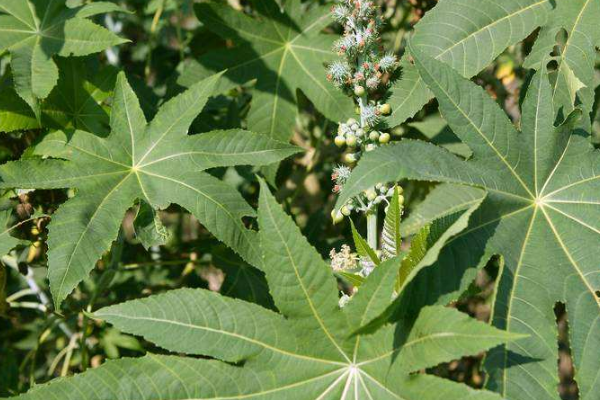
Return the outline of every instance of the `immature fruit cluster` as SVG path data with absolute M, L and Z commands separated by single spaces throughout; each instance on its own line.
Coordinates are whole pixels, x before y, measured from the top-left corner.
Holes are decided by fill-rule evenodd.
M 345 147 L 347 151 L 343 157 L 344 162 L 351 166 L 357 162 L 363 153 L 375 150 L 378 146 L 389 143 L 391 138 L 390 134 L 379 130 L 383 117 L 392 114 L 391 105 L 371 99 L 380 96 L 387 89 L 391 74 L 395 71 L 398 65 L 396 57 L 392 54 L 384 54 L 381 49 L 379 33 L 381 21 L 377 14 L 377 9 L 373 2 L 368 0 L 340 0 L 332 9 L 333 18 L 342 25 L 344 32 L 342 38 L 336 42 L 335 49 L 342 58 L 329 65 L 328 79 L 355 99 L 357 119 L 351 118 L 344 123 L 340 123 L 334 141 L 335 145 L 341 148 Z M 341 210 L 332 212 L 332 220 L 337 223 L 354 210 L 362 212 L 373 212 L 373 206 L 381 201 L 381 195 L 388 195 L 374 188 L 371 192 L 363 194 L 347 204 Z M 344 182 L 336 182 L 334 193 L 340 192 Z

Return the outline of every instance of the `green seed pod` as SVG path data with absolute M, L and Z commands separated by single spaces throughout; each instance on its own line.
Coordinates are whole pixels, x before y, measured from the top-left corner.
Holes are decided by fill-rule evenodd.
M 389 133 L 383 133 L 379 138 L 379 142 L 383 144 L 385 144 L 389 142 L 391 137 Z
M 357 139 L 355 135 L 353 134 L 348 134 L 345 141 L 347 145 L 351 147 L 355 147 L 357 143 Z
M 379 106 L 379 110 L 383 115 L 387 115 L 391 114 L 391 106 L 388 104 L 386 103 Z
M 380 133 L 377 131 L 371 131 L 369 135 L 370 140 L 377 141 L 380 137 Z
M 375 190 L 373 189 L 368 189 L 365 193 L 366 196 L 369 201 L 374 201 L 377 196 L 377 194 Z
M 331 217 L 334 224 L 336 224 L 342 221 L 343 221 L 344 217 L 342 213 L 338 211 L 334 210 L 332 210 L 331 213 Z
M 351 164 L 355 163 L 357 161 L 357 157 L 355 153 L 347 153 L 344 157 L 346 163 Z
M 334 140 L 336 146 L 341 147 L 345 145 L 346 143 L 346 139 L 342 136 L 336 136 Z

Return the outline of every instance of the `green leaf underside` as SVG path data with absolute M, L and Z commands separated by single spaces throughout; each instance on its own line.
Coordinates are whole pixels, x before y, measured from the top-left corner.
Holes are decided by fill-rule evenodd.
M 586 115 L 590 112 L 594 103 L 594 90 L 595 84 L 594 71 L 596 47 L 600 42 L 600 32 L 597 28 L 597 24 L 600 17 L 600 3 L 596 0 L 574 0 L 572 1 L 558 1 L 556 10 L 552 13 L 547 25 L 543 27 L 530 54 L 525 62 L 524 67 L 538 69 L 544 60 L 548 61 L 550 53 L 554 50 L 559 32 L 564 31 L 567 37 L 564 42 L 560 45 L 556 59 L 558 66 L 555 72 L 556 80 L 552 89 L 552 98 L 556 112 L 564 118 L 574 109 L 574 96 L 577 95 L 577 100 Z M 589 128 L 589 118 L 583 118 L 584 127 Z M 574 90 L 579 86 L 581 90 Z
M 512 399 L 558 399 L 557 340 L 554 306 L 556 302 L 565 302 L 568 313 L 570 341 L 579 391 L 582 399 L 594 398 L 600 390 L 600 359 L 591 355 L 600 344 L 600 303 L 595 293 L 600 287 L 600 276 L 597 264 L 600 242 L 599 207 L 599 159 L 586 134 L 572 128 L 576 115 L 563 126 L 555 127 L 551 88 L 545 69 L 537 73 L 527 93 L 523 107 L 522 132 L 518 132 L 493 100 L 480 88 L 460 76 L 450 67 L 419 53 L 415 60 L 421 75 L 437 98 L 443 115 L 452 129 L 473 151 L 473 159 L 466 162 L 434 146 L 412 141 L 405 141 L 367 155 L 358 165 L 346 186 L 339 204 L 344 204 L 347 198 L 379 182 L 394 181 L 404 178 L 459 183 L 484 187 L 488 193 L 480 208 L 472 215 L 468 228 L 454 237 L 440 254 L 438 271 L 420 276 L 414 284 L 431 297 L 424 302 L 434 303 L 441 294 L 451 293 L 469 284 L 475 266 L 483 265 L 494 254 L 502 254 L 505 265 L 499 280 L 493 315 L 494 325 L 512 332 L 530 334 L 529 338 L 496 351 L 488 357 L 487 365 L 491 375 L 489 387 Z
M 83 56 L 102 51 L 112 46 L 127 42 L 108 30 L 95 24 L 86 18 L 99 14 L 122 10 L 119 6 L 108 2 L 99 2 L 68 9 L 64 0 L 3 0 L 0 4 L 0 53 L 9 50 L 11 57 L 11 65 L 17 94 L 39 115 L 39 100 L 47 97 L 56 84 L 59 76 L 57 66 L 53 60 L 52 56 Z
M 237 165 L 263 165 L 275 162 L 296 152 L 295 147 L 272 140 L 263 135 L 240 130 L 216 131 L 194 136 L 187 136 L 188 128 L 206 102 L 220 75 L 214 76 L 198 83 L 182 94 L 163 105 L 152 122 L 147 123 L 138 101 L 122 72 L 117 81 L 110 124 L 112 129 L 107 139 L 83 131 L 59 132 L 48 135 L 41 146 L 45 155 L 64 159 L 31 159 L 8 163 L 0 167 L 0 187 L 36 188 L 40 189 L 63 188 L 77 188 L 76 196 L 69 200 L 55 213 L 49 226 L 48 250 L 50 287 L 57 306 L 89 272 L 117 235 L 122 218 L 137 198 L 143 200 L 155 208 L 163 208 L 172 203 L 178 204 L 190 211 L 220 240 L 237 251 L 251 264 L 259 267 L 261 263 L 256 242 L 256 233 L 243 225 L 242 216 L 254 216 L 254 211 L 235 189 L 202 171 L 213 167 Z
M 416 49 L 449 65 L 465 77 L 472 77 L 481 71 L 508 47 L 524 39 L 539 26 L 544 25 L 553 6 L 553 0 L 479 0 L 474 4 L 472 0 L 441 0 L 434 9 L 425 14 L 424 18 L 415 26 L 415 32 L 411 42 Z M 389 121 L 390 126 L 398 125 L 414 115 L 433 97 L 433 95 L 406 54 L 401 62 L 402 73 L 401 78 L 393 87 L 389 101 L 393 111 Z
M 333 60 L 335 56 L 331 49 L 336 36 L 321 34 L 321 30 L 332 22 L 328 6 L 314 6 L 307 11 L 299 0 L 286 1 L 283 10 L 272 0 L 258 0 L 253 3 L 259 15 L 256 19 L 218 2 L 196 4 L 196 15 L 208 28 L 220 36 L 234 42 L 235 48 L 210 52 L 187 66 L 178 82 L 186 86 L 215 72 L 228 69 L 217 90 L 221 92 L 256 79 L 251 107 L 248 117 L 248 129 L 285 141 L 290 140 L 297 112 L 296 90 L 300 89 L 326 117 L 334 121 L 342 120 L 353 115 L 354 106 L 351 100 L 327 81 L 324 63 Z
M 371 336 L 349 337 L 350 315 L 338 307 L 337 285 L 332 272 L 302 235 L 290 217 L 285 214 L 262 181 L 259 208 L 260 241 L 264 249 L 266 278 L 279 314 L 246 302 L 201 289 L 181 289 L 101 309 L 94 314 L 125 332 L 141 335 L 169 351 L 213 357 L 226 362 L 243 362 L 236 366 L 215 360 L 150 355 L 141 359 L 121 359 L 75 377 L 37 387 L 19 398 L 25 400 L 54 395 L 64 399 L 76 398 L 85 392 L 88 400 L 115 398 L 120 400 L 147 399 L 289 399 L 435 400 L 443 392 L 445 399 L 471 399 L 499 400 L 500 396 L 435 377 L 411 372 L 468 354 L 474 354 L 517 337 L 471 319 L 458 311 L 439 306 L 425 308 L 412 327 L 405 327 L 401 342 L 396 341 L 394 328 L 390 326 Z M 393 284 L 394 275 L 386 272 L 397 268 L 398 258 L 382 263 L 352 301 L 352 316 L 368 316 L 390 300 L 385 293 Z M 449 324 L 433 323 L 442 319 Z

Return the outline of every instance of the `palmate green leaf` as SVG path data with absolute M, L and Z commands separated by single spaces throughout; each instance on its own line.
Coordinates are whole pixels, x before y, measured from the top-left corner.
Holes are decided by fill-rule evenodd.
M 101 309 L 94 314 L 125 332 L 140 335 L 170 351 L 212 357 L 222 361 L 151 355 L 142 359 L 112 362 L 76 377 L 37 387 L 19 399 L 26 400 L 55 396 L 67 400 L 84 394 L 88 400 L 111 399 L 128 400 L 223 399 L 368 400 L 435 400 L 443 393 L 445 400 L 457 399 L 499 400 L 500 396 L 428 375 L 409 373 L 469 354 L 474 354 L 517 337 L 476 321 L 456 311 L 437 306 L 424 309 L 413 325 L 401 328 L 402 337 L 396 337 L 394 327 L 389 326 L 370 336 L 350 336 L 350 320 L 367 316 L 389 302 L 395 274 L 386 273 L 397 269 L 399 259 L 389 260 L 379 266 L 348 306 L 342 310 L 338 306 L 337 285 L 331 269 L 308 243 L 290 217 L 285 214 L 263 182 L 259 202 L 260 239 L 264 250 L 265 263 L 264 270 L 278 313 L 206 290 L 181 289 Z M 461 346 L 447 346 L 455 342 Z M 448 325 L 434 322 L 447 321 Z
M 108 2 L 97 2 L 74 8 L 68 8 L 64 0 L 1 0 L 0 5 L 0 53 L 9 50 L 11 57 L 11 63 L 16 91 L 27 103 L 39 118 L 40 114 L 39 100 L 47 97 L 56 84 L 59 77 L 58 69 L 52 57 L 56 55 L 65 56 L 83 56 L 102 51 L 112 46 L 127 42 L 108 30 L 95 24 L 86 18 L 99 14 L 122 10 L 119 6 Z
M 286 141 L 291 137 L 297 113 L 297 89 L 301 90 L 327 118 L 336 121 L 350 117 L 353 113 L 354 106 L 351 100 L 327 81 L 324 64 L 334 59 L 335 55 L 331 49 L 336 36 L 321 34 L 322 29 L 332 22 L 328 6 L 314 6 L 308 9 L 298 0 L 286 1 L 283 10 L 272 0 L 255 0 L 253 4 L 259 16 L 253 18 L 222 3 L 210 2 L 196 5 L 196 14 L 206 27 L 223 38 L 234 42 L 235 48 L 223 49 L 207 53 L 186 67 L 178 81 L 181 85 L 186 86 L 215 72 L 228 69 L 217 90 L 222 91 L 256 79 L 251 107 L 248 116 L 248 127 L 253 131 L 266 134 L 279 140 Z
M 19 130 L 35 129 L 41 126 L 52 129 L 79 129 L 104 135 L 109 133 L 109 113 L 103 103 L 112 92 L 118 71 L 112 67 L 106 67 L 100 68 L 92 63 L 80 58 L 57 58 L 56 62 L 59 68 L 59 81 L 48 97 L 40 104 L 42 125 L 39 124 L 34 113 L 24 100 L 19 97 L 9 85 L 0 86 L 0 132 L 9 132 Z
M 424 304 L 436 302 L 441 294 L 443 302 L 468 285 L 476 267 L 484 264 L 493 253 L 503 255 L 504 266 L 498 281 L 493 317 L 494 324 L 511 332 L 525 333 L 531 336 L 517 344 L 510 344 L 490 356 L 487 363 L 491 375 L 489 387 L 512 399 L 557 399 L 557 330 L 553 308 L 558 301 L 566 303 L 571 348 L 581 399 L 595 399 L 600 391 L 600 360 L 592 355 L 600 343 L 600 304 L 596 291 L 600 289 L 598 261 L 600 247 L 598 166 L 600 159 L 584 130 L 573 130 L 577 113 L 568 118 L 565 124 L 555 128 L 551 86 L 544 68 L 535 75 L 525 97 L 521 122 L 522 132 L 517 131 L 496 104 L 485 92 L 444 64 L 420 54 L 415 60 L 421 75 L 438 99 L 442 113 L 455 133 L 474 151 L 473 160 L 464 161 L 430 145 L 407 141 L 367 154 L 359 164 L 345 187 L 340 202 L 379 182 L 407 178 L 454 182 L 485 187 L 488 196 L 471 218 L 468 227 L 449 242 L 439 255 L 439 267 L 426 270 L 414 282 L 415 290 L 432 296 L 423 300 Z
M 525 63 L 525 67 L 539 69 L 543 62 L 549 58 L 554 49 L 558 48 L 558 53 L 555 58 L 558 64 L 552 91 L 552 99 L 556 112 L 565 118 L 574 108 L 576 94 L 580 106 L 587 117 L 592 108 L 594 101 L 594 91 L 595 85 L 594 72 L 596 47 L 600 42 L 600 33 L 597 28 L 597 24 L 600 17 L 600 2 L 596 0 L 574 0 L 572 1 L 557 1 L 557 8 L 552 14 L 547 24 L 543 27 L 533 48 Z M 586 116 L 583 122 L 588 129 L 591 122 Z M 566 38 L 560 38 L 562 32 L 566 33 Z M 557 46 L 557 35 L 560 40 Z
M 414 48 L 449 65 L 465 77 L 472 77 L 481 71 L 508 47 L 522 40 L 538 27 L 545 24 L 554 4 L 554 0 L 468 0 L 441 0 L 434 9 L 427 13 L 415 27 L 415 32 L 411 42 Z M 393 111 L 389 121 L 392 126 L 398 125 L 416 114 L 433 96 L 409 57 L 405 55 L 401 62 L 402 77 L 393 87 L 389 102 Z
M 214 76 L 198 83 L 182 94 L 164 104 L 151 122 L 147 123 L 136 97 L 122 72 L 117 81 L 111 116 L 111 134 L 105 139 L 83 131 L 66 133 L 60 132 L 48 136 L 44 147 L 45 155 L 64 159 L 31 159 L 8 163 L 0 167 L 0 187 L 37 188 L 77 188 L 77 194 L 58 209 L 49 225 L 48 251 L 50 288 L 57 306 L 90 271 L 102 254 L 116 237 L 125 212 L 138 198 L 157 208 L 163 208 L 172 203 L 178 204 L 190 211 L 220 240 L 240 253 L 242 257 L 255 266 L 261 266 L 255 232 L 246 228 L 241 217 L 254 215 L 254 211 L 232 187 L 201 171 L 220 166 L 270 164 L 297 152 L 295 147 L 275 141 L 265 136 L 241 130 L 216 131 L 194 136 L 187 136 L 189 126 L 204 106 L 220 75 Z

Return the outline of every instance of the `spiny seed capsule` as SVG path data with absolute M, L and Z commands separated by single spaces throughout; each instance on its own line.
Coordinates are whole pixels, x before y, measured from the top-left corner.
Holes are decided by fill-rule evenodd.
M 379 142 L 383 144 L 385 144 L 389 142 L 391 137 L 389 133 L 383 133 L 379 138 Z
M 363 96 L 365 94 L 365 90 L 363 86 L 358 85 L 354 87 L 354 94 L 359 97 Z
M 370 140 L 371 140 L 375 141 L 379 139 L 380 135 L 378 131 L 371 131 L 369 135 Z
M 357 143 L 357 139 L 355 135 L 353 134 L 348 134 L 345 140 L 347 145 L 351 147 L 355 147 Z
M 346 143 L 346 139 L 342 136 L 336 136 L 334 140 L 336 146 L 341 147 L 345 145 Z
M 385 104 L 380 105 L 379 108 L 380 113 L 384 115 L 388 115 L 391 114 L 391 107 L 389 104 L 385 103 Z

